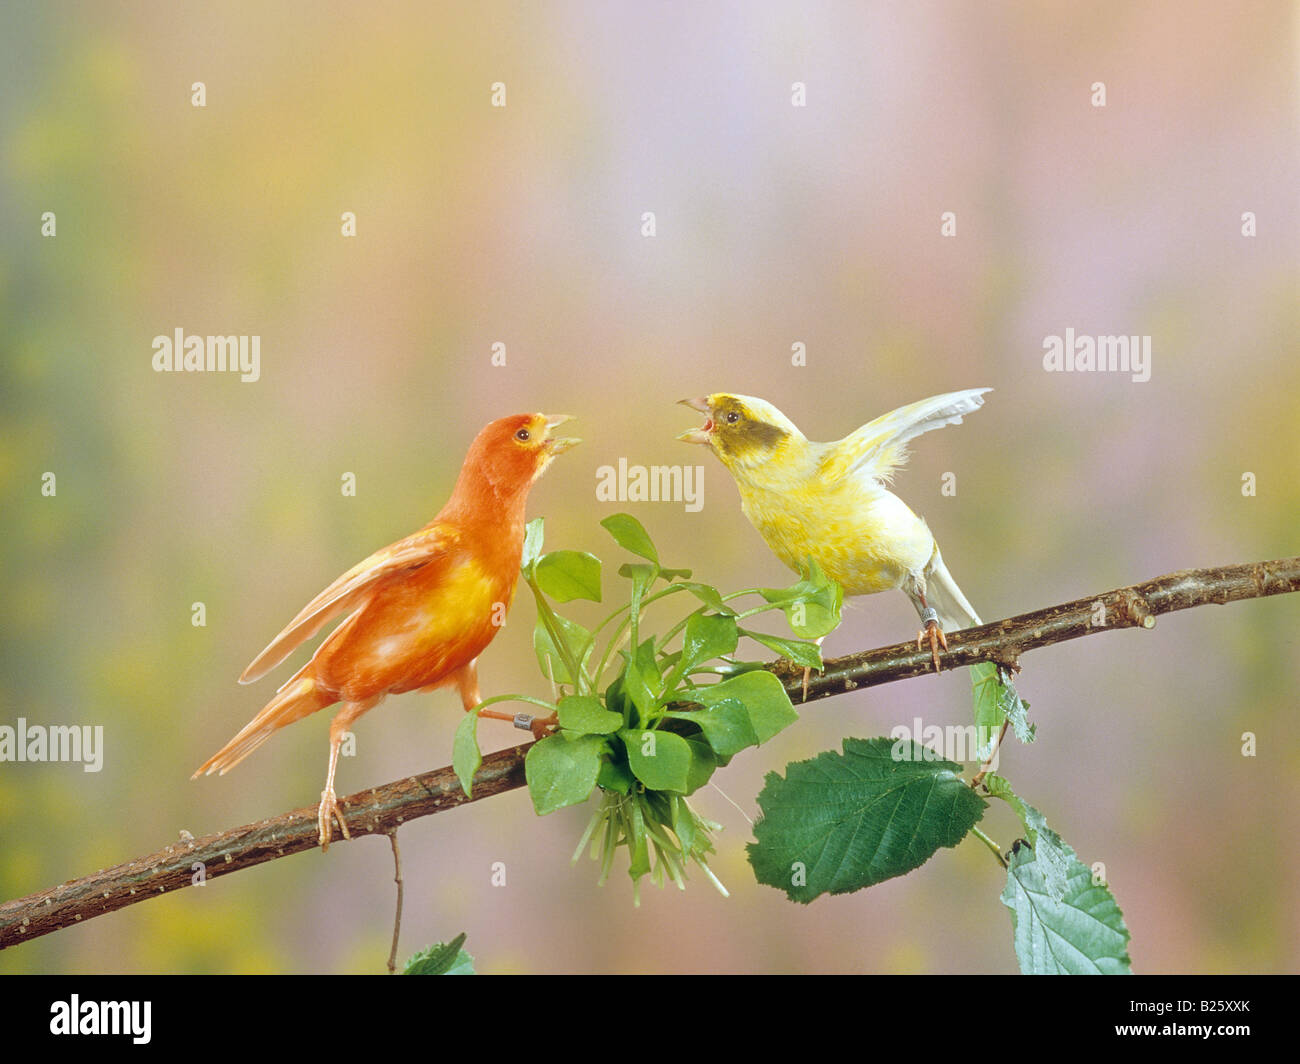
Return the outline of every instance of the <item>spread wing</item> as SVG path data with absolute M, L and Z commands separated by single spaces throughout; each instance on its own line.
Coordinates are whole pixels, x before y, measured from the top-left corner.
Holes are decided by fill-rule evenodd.
M 277 666 L 305 641 L 313 636 L 332 619 L 359 606 L 385 580 L 419 568 L 447 552 L 457 539 L 456 530 L 449 525 L 433 524 L 376 552 L 343 574 L 308 603 L 298 614 L 244 670 L 239 682 L 245 684 L 255 681 Z
M 899 408 L 871 421 L 837 443 L 829 445 L 821 473 L 830 479 L 837 480 L 861 470 L 883 482 L 907 459 L 907 442 L 925 432 L 961 422 L 964 416 L 983 405 L 983 394 L 992 389 L 980 388 L 937 395 Z

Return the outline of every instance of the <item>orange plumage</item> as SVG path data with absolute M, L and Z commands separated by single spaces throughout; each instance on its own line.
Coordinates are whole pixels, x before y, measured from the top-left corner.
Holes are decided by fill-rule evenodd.
M 245 670 L 239 682 L 249 684 L 269 672 L 330 621 L 345 613 L 351 615 L 320 645 L 310 661 L 281 687 L 274 698 L 228 743 L 193 774 L 225 773 L 249 755 L 278 729 L 339 701 L 344 705 L 331 722 L 329 770 L 318 813 L 322 850 L 328 849 L 336 816 L 346 838 L 350 837 L 333 786 L 340 746 L 352 723 L 390 694 L 456 685 L 467 712 L 480 703 L 475 660 L 497 633 L 513 598 L 522 555 L 526 501 L 531 486 L 555 456 L 580 441 L 551 436 L 549 431 L 570 417 L 523 414 L 492 421 L 478 435 L 471 446 L 450 499 L 429 525 L 363 560 L 315 597 Z M 483 711 L 485 716 L 512 717 Z

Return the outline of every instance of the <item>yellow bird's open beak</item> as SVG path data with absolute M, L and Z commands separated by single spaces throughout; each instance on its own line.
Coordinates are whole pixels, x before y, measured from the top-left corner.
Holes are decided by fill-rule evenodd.
M 706 398 L 682 399 L 678 404 L 688 406 L 706 415 L 707 420 L 704 426 L 684 432 L 675 437 L 679 441 L 697 444 L 710 444 L 710 434 L 713 428 L 710 404 Z

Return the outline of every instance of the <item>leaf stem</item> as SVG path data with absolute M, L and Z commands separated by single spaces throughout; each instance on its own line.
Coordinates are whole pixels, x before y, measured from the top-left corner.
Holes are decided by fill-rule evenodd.
M 982 841 L 994 854 L 1001 865 L 1005 870 L 1008 866 L 1008 863 L 997 844 L 992 839 L 976 826 L 972 826 L 971 833 Z

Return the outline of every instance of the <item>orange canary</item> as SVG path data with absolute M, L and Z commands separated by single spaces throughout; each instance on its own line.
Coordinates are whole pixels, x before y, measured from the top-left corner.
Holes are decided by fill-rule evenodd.
M 551 430 L 570 419 L 570 415 L 521 414 L 490 422 L 473 441 L 449 501 L 427 526 L 365 559 L 342 575 L 306 605 L 241 674 L 240 683 L 250 683 L 265 675 L 336 616 L 349 614 L 275 697 L 230 741 L 193 775 L 228 772 L 282 727 L 341 701 L 343 707 L 331 721 L 329 769 L 318 812 L 321 848 L 327 851 L 336 817 L 346 839 L 351 837 L 333 786 L 341 742 L 352 724 L 390 694 L 456 685 L 467 713 L 481 702 L 475 660 L 497 633 L 513 598 L 521 562 L 528 491 L 554 457 L 581 441 L 551 435 Z M 484 710 L 481 715 L 513 721 L 512 715 Z

